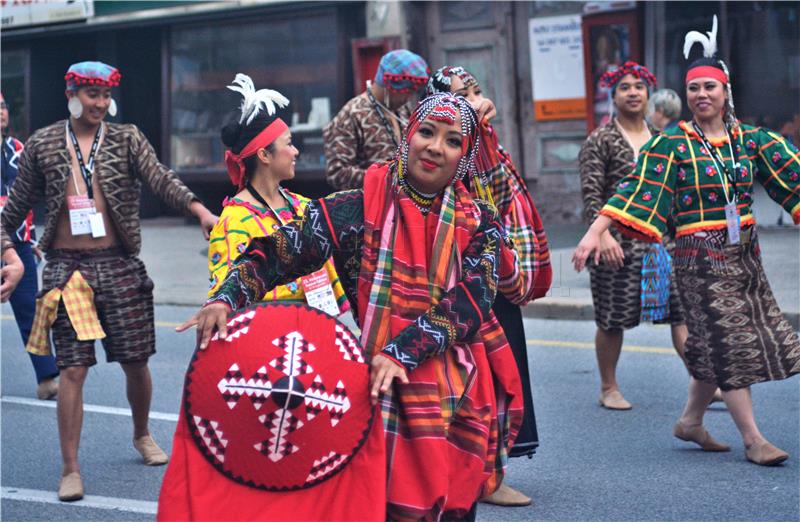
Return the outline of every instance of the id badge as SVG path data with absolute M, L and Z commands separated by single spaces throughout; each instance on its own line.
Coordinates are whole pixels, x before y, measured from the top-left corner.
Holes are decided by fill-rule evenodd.
M 100 238 L 105 237 L 106 233 L 103 218 L 102 213 L 96 212 L 89 216 L 89 220 L 91 232 L 93 238 Z
M 728 235 L 729 244 L 735 245 L 740 243 L 740 216 L 735 201 L 725 205 L 725 213 Z
M 332 316 L 337 316 L 341 313 L 335 298 L 331 282 L 326 270 L 322 269 L 301 278 L 307 304 L 312 307 L 320 310 Z
M 75 195 L 73 196 L 67 196 L 67 200 L 71 230 L 73 236 L 92 234 L 92 229 L 89 217 L 95 213 L 94 203 L 85 195 Z

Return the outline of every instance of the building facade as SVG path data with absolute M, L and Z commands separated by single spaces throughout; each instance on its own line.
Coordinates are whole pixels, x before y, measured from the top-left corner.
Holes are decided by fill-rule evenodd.
M 158 150 L 160 157 L 214 207 L 230 189 L 224 169 L 218 130 L 229 119 L 239 100 L 224 88 L 238 71 L 251 75 L 257 85 L 278 89 L 293 102 L 282 116 L 291 123 L 301 151 L 294 188 L 312 196 L 330 191 L 324 180 L 320 127 L 352 96 L 362 91 L 381 51 L 403 45 L 425 57 L 433 70 L 445 64 L 465 66 L 477 76 L 486 94 L 495 101 L 499 112 L 495 122 L 502 140 L 526 178 L 546 223 L 579 223 L 582 209 L 577 159 L 579 149 L 588 132 L 607 117 L 608 97 L 596 80 L 609 67 L 631 58 L 644 63 L 659 77 L 659 85 L 681 92 L 686 64 L 682 52 L 684 34 L 690 30 L 709 31 L 712 15 L 719 15 L 719 51 L 731 66 L 738 117 L 746 121 L 767 126 L 800 140 L 800 5 L 796 2 L 501 2 L 455 2 L 379 1 L 355 2 L 279 2 L 267 0 L 240 0 L 232 2 L 113 2 L 82 0 L 92 5 L 84 19 L 59 23 L 7 24 L 6 9 L 3 15 L 2 50 L 2 89 L 12 108 L 14 130 L 21 136 L 66 115 L 62 76 L 71 62 L 95 58 L 119 66 L 123 76 L 117 120 L 139 124 Z M 151 200 L 142 211 L 154 216 L 164 210 Z

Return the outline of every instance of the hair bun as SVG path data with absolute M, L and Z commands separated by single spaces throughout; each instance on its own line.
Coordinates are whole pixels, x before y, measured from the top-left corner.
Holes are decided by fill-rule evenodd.
M 234 148 L 238 141 L 240 137 L 242 130 L 242 126 L 238 122 L 234 120 L 226 125 L 221 129 L 221 139 L 224 145 L 230 148 Z

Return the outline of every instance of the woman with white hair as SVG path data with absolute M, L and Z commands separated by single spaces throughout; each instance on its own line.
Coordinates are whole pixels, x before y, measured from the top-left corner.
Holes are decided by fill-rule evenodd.
M 662 131 L 676 126 L 680 117 L 682 108 L 682 103 L 678 94 L 673 89 L 663 88 L 654 92 L 650 100 L 649 104 L 650 121 L 652 125 Z

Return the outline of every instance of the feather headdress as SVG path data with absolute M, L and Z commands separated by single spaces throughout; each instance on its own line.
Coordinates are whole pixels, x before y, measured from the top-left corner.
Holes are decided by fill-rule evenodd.
M 276 112 L 276 105 L 280 108 L 286 107 L 290 101 L 280 93 L 274 90 L 266 89 L 260 89 L 256 91 L 252 79 L 247 75 L 241 73 L 237 73 L 233 82 L 234 85 L 230 85 L 226 88 L 240 93 L 243 98 L 241 106 L 241 116 L 239 120 L 240 124 L 246 121 L 249 125 L 261 110 L 265 109 L 270 116 Z
M 709 58 L 713 58 L 717 51 L 717 32 L 718 24 L 716 15 L 713 16 L 712 29 L 704 35 L 698 31 L 689 31 L 685 36 L 683 52 L 686 60 L 688 60 L 690 51 L 695 43 L 700 43 L 703 48 L 703 56 Z

